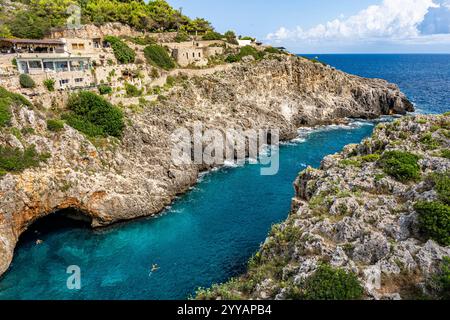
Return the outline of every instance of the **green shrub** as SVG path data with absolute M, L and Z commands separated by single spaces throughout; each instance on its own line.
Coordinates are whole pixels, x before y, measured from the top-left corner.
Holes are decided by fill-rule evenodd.
M 240 49 L 239 56 L 241 59 L 246 56 L 252 56 L 257 60 L 259 60 L 263 58 L 264 56 L 264 52 L 261 52 L 251 46 L 245 46 Z
M 168 76 L 166 80 L 166 86 L 171 87 L 173 87 L 175 84 L 177 79 L 176 78 L 172 76 Z
M 128 97 L 138 97 L 142 95 L 142 90 L 140 90 L 135 86 L 129 83 L 125 83 L 125 90 Z
M 450 159 L 450 149 L 445 149 L 441 151 L 441 156 L 444 158 Z
M 233 63 L 238 62 L 240 61 L 240 57 L 237 55 L 230 55 L 224 60 L 228 63 Z
M 225 38 L 228 43 L 238 45 L 238 43 L 236 35 L 234 31 L 228 30 L 224 35 Z
M 220 40 L 224 38 L 224 35 L 221 34 L 217 32 L 213 31 L 207 31 L 205 35 L 201 38 L 206 41 L 216 40 Z
M 161 46 L 157 45 L 150 45 L 145 48 L 144 51 L 145 58 L 147 59 L 148 63 L 166 70 L 170 70 L 174 68 L 175 68 L 175 64 L 173 60 L 169 55 L 166 49 Z
M 34 88 L 36 85 L 34 81 L 29 75 L 25 74 L 21 74 L 19 77 L 19 81 L 22 88 Z
M 337 269 L 325 264 L 323 264 L 317 269 L 315 273 L 305 280 L 301 286 L 303 290 L 303 299 L 310 300 L 355 300 L 363 298 L 364 290 L 354 273 L 348 273 L 342 269 Z
M 450 300 L 450 257 L 444 257 L 439 269 L 437 273 L 434 278 L 434 282 L 435 282 L 437 287 L 439 298 L 445 300 Z
M 44 86 L 46 87 L 48 91 L 53 92 L 55 89 L 55 80 L 51 79 L 47 79 L 43 81 Z
M 421 232 L 426 236 L 436 241 L 442 245 L 446 246 L 450 246 L 450 206 L 436 201 L 428 202 L 422 201 L 415 204 L 414 208 L 419 215 L 419 223 Z
M 119 63 L 124 64 L 133 63 L 135 60 L 136 55 L 133 49 L 132 49 L 124 42 L 119 38 L 114 36 L 107 36 L 104 40 L 110 44 L 116 58 Z
M 106 135 L 102 127 L 98 126 L 87 121 L 82 117 L 78 116 L 74 114 L 69 113 L 63 115 L 62 118 L 66 121 L 68 125 L 77 130 L 85 134 L 90 137 L 106 136 L 104 135 Z
M 48 120 L 47 121 L 47 128 L 49 131 L 58 132 L 63 130 L 64 126 L 64 121 L 55 119 L 50 119 Z
M 38 166 L 41 161 L 46 161 L 50 156 L 47 154 L 38 154 L 34 146 L 30 146 L 23 151 L 17 148 L 8 147 L 0 146 L 0 170 L 4 173 L 9 172 L 14 173 L 18 173 L 28 168 Z
M 438 195 L 440 201 L 444 202 L 445 204 L 450 205 L 450 172 L 444 172 L 446 173 L 442 173 L 438 174 L 438 173 L 432 175 L 432 179 L 434 183 L 434 188 Z
M 431 133 L 424 134 L 420 141 L 423 144 L 428 148 L 426 149 L 432 150 L 437 148 L 440 146 L 438 142 L 433 138 Z
M 153 86 L 152 93 L 156 95 L 162 94 L 161 93 L 161 87 L 157 86 L 155 86 L 154 88 Z
M 102 95 L 106 95 L 111 94 L 113 90 L 112 89 L 109 85 L 101 84 L 97 86 L 97 88 L 100 94 Z
M 385 173 L 389 175 L 402 182 L 417 181 L 420 177 L 420 167 L 418 163 L 419 157 L 416 155 L 407 152 L 397 151 L 390 151 L 384 153 L 380 160 L 380 163 Z
M 123 118 L 123 114 L 121 110 L 111 104 L 102 97 L 94 93 L 86 91 L 81 91 L 70 96 L 68 103 L 68 107 L 74 114 L 69 114 L 64 117 L 68 124 L 78 130 L 92 137 L 103 135 L 108 135 L 116 137 L 120 137 L 125 126 Z
M 24 127 L 21 129 L 21 133 L 24 135 L 35 134 L 35 132 L 34 128 L 30 127 Z

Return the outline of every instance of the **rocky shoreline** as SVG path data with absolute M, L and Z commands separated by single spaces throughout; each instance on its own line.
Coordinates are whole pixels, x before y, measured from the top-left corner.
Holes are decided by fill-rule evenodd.
M 296 195 L 292 202 L 292 212 L 285 222 L 274 227 L 260 250 L 251 260 L 246 274 L 229 282 L 198 293 L 198 299 L 424 299 L 449 298 L 450 287 L 447 281 L 450 263 L 450 197 L 450 115 L 437 116 L 407 116 L 392 123 L 378 125 L 372 137 L 365 140 L 360 144 L 347 146 L 342 152 L 325 158 L 319 169 L 308 168 L 301 173 L 294 184 Z
M 60 132 L 49 132 L 46 122 L 55 107 L 45 106 L 12 106 L 11 128 L 1 129 L 0 144 L 23 150 L 33 144 L 39 153 L 49 154 L 49 160 L 38 168 L 28 169 L 18 174 L 6 174 L 0 177 L 0 275 L 6 271 L 12 259 L 15 246 L 21 233 L 36 220 L 55 211 L 67 208 L 74 208 L 90 219 L 93 227 L 105 226 L 120 221 L 157 214 L 173 201 L 176 195 L 183 193 L 196 183 L 199 172 L 210 168 L 196 165 L 175 166 L 171 159 L 172 143 L 169 136 L 179 127 L 190 128 L 194 122 L 202 122 L 205 128 L 216 128 L 222 130 L 226 128 L 248 129 L 279 128 L 282 140 L 293 138 L 299 126 L 336 123 L 348 118 L 361 118 L 372 119 L 381 115 L 402 114 L 413 110 L 412 105 L 396 86 L 382 80 L 361 78 L 338 71 L 328 66 L 291 56 L 277 56 L 258 62 L 248 59 L 228 70 L 201 77 L 183 77 L 169 94 L 140 107 L 124 107 L 128 124 L 122 138 L 89 139 L 68 125 Z

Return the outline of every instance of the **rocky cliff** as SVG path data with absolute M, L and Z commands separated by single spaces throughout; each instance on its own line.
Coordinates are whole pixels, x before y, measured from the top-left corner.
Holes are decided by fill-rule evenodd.
M 411 299 L 450 297 L 450 286 L 448 282 L 450 269 L 450 220 L 450 153 L 450 115 L 444 116 L 428 116 L 406 117 L 389 124 L 382 124 L 377 127 L 372 137 L 357 145 L 349 145 L 340 153 L 326 157 L 318 169 L 309 168 L 301 172 L 294 184 L 295 190 L 291 213 L 287 221 L 274 227 L 261 249 L 250 262 L 247 274 L 226 284 L 199 293 L 199 298 L 264 299 Z
M 168 94 L 160 97 L 157 102 L 133 108 L 125 108 L 127 127 L 121 139 L 89 139 L 66 124 L 60 133 L 47 130 L 46 119 L 58 106 L 13 107 L 10 126 L 1 130 L 0 144 L 21 149 L 34 145 L 39 153 L 46 153 L 52 156 L 40 167 L 13 174 L 9 173 L 0 177 L 0 275 L 9 267 L 19 235 L 35 220 L 61 209 L 74 208 L 91 220 L 94 227 L 103 226 L 119 221 L 156 214 L 169 205 L 176 195 L 184 192 L 195 183 L 200 170 L 208 169 L 194 165 L 176 166 L 171 159 L 171 132 L 180 127 L 189 127 L 195 121 L 201 121 L 205 128 L 279 128 L 283 139 L 295 137 L 298 126 L 342 122 L 347 117 L 375 118 L 380 115 L 412 111 L 412 106 L 396 86 L 381 80 L 371 80 L 349 75 L 318 63 L 291 56 L 277 56 L 258 62 L 247 60 L 225 71 L 202 77 L 186 78 Z

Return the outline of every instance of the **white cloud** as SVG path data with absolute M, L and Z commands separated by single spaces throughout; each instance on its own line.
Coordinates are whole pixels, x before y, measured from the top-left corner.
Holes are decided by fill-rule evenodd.
M 438 22 L 442 24 L 442 17 L 450 17 L 450 0 L 417 0 L 384 0 L 381 5 L 372 5 L 353 16 L 346 18 L 335 19 L 324 24 L 320 24 L 312 28 L 305 30 L 299 26 L 293 29 L 289 29 L 282 27 L 267 36 L 267 39 L 278 42 L 287 41 L 305 40 L 314 41 L 325 41 L 330 40 L 334 41 L 347 40 L 355 41 L 360 40 L 368 41 L 373 40 L 404 41 L 422 41 L 419 39 L 425 37 L 422 33 L 423 30 L 445 30 Z M 435 32 L 427 32 L 427 37 L 436 38 L 431 36 Z M 448 41 L 449 37 L 439 37 L 439 39 Z M 429 16 L 430 10 L 434 10 L 433 14 Z M 439 10 L 439 17 L 436 19 L 436 14 Z

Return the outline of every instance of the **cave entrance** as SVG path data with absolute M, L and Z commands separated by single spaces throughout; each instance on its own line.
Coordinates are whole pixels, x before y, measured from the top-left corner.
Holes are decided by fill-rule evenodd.
M 60 232 L 65 230 L 82 229 L 91 229 L 92 219 L 81 211 L 73 208 L 69 208 L 65 209 L 59 210 L 44 217 L 40 218 L 31 224 L 26 231 L 22 233 L 19 239 L 18 245 L 30 244 L 38 242 L 47 236 L 54 232 Z

